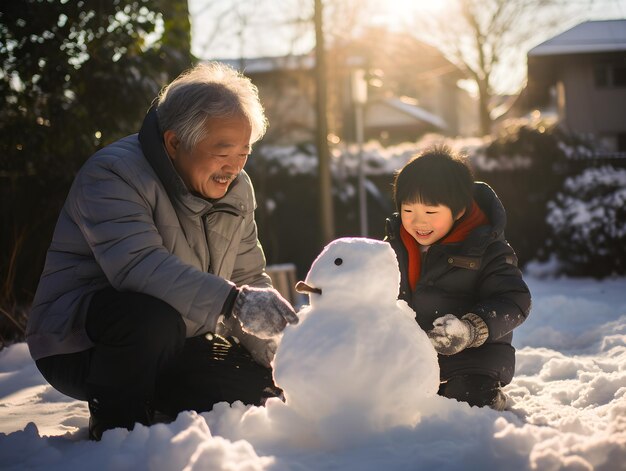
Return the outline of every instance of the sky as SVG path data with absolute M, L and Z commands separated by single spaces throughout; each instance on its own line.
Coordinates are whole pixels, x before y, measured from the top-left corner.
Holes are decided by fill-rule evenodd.
M 26 345 L 22 342 L 0 351 L 0 453 L 2 470 L 119 470 L 355 470 L 523 470 L 618 471 L 626 469 L 626 277 L 601 280 L 550 277 L 551 265 L 530 264 L 524 275 L 534 297 L 530 318 L 514 332 L 517 366 L 514 382 L 504 388 L 510 399 L 503 413 L 435 396 L 438 371 L 434 351 L 402 301 L 396 301 L 399 275 L 393 249 L 379 241 L 343 238 L 330 244 L 313 263 L 305 281 L 324 290 L 299 309 L 300 324 L 286 327 L 274 364 L 276 382 L 285 389 L 286 403 L 273 398 L 263 407 L 220 403 L 209 413 L 182 412 L 173 423 L 106 431 L 101 442 L 87 441 L 87 406 L 59 393 L 46 384 L 30 358 Z
M 309 52 L 314 46 L 314 35 L 311 28 L 303 25 L 304 20 L 311 16 L 313 0 L 189 0 L 189 7 L 192 23 L 192 52 L 198 57 L 205 59 L 276 56 Z M 350 23 L 342 20 L 356 15 L 359 20 L 371 24 L 387 26 L 392 29 L 400 29 L 412 24 L 413 18 L 441 13 L 452 0 L 390 0 L 383 2 L 364 0 L 357 5 L 373 3 L 374 13 L 358 6 L 355 13 L 346 6 L 349 2 L 339 2 L 345 9 L 338 8 L 335 20 L 342 30 L 348 31 Z M 555 27 L 556 35 L 587 19 L 626 18 L 626 0 L 590 0 L 590 7 L 582 9 L 580 16 L 564 15 L 562 25 Z M 498 92 L 509 93 L 518 92 L 525 78 L 525 51 L 514 51 L 506 71 L 499 74 L 495 87 Z M 535 43 L 530 43 L 529 47 L 535 46 L 547 38 L 539 32 Z M 574 0 L 569 2 L 570 7 L 580 4 L 587 4 L 587 0 Z

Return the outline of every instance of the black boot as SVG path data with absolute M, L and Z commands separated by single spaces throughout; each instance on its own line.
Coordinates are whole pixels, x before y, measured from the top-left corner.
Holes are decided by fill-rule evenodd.
M 139 401 L 117 402 L 105 401 L 95 398 L 87 402 L 90 412 L 89 427 L 89 439 L 95 441 L 100 441 L 104 432 L 111 429 L 118 428 L 125 428 L 131 431 L 134 427 L 135 423 L 139 423 L 150 426 L 153 422 L 154 412 L 147 401 Z

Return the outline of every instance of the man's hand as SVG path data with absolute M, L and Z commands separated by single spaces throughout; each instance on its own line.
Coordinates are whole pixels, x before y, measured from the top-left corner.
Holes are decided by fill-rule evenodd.
M 297 324 L 299 319 L 290 303 L 282 297 L 278 291 L 272 288 L 256 288 L 245 285 L 240 288 L 232 309 L 232 315 L 240 321 L 243 330 L 260 338 L 269 339 L 283 331 L 287 324 Z
M 488 330 L 487 326 L 481 318 L 471 313 L 464 316 L 460 319 L 450 313 L 446 315 L 438 318 L 433 322 L 433 329 L 427 333 L 428 336 L 437 353 L 444 355 L 453 355 L 469 347 L 477 347 L 483 344 L 488 336 Z

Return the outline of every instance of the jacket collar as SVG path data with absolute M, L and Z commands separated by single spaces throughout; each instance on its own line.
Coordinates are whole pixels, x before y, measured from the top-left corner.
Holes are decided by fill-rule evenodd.
M 201 216 L 216 208 L 222 208 L 238 214 L 245 209 L 245 202 L 235 189 L 240 183 L 241 178 L 237 177 L 231 184 L 226 195 L 218 200 L 209 200 L 195 195 L 191 193 L 177 172 L 165 148 L 158 120 L 156 107 L 152 107 L 148 112 L 144 120 L 138 136 L 145 157 L 163 184 L 170 199 L 173 203 L 191 216 Z

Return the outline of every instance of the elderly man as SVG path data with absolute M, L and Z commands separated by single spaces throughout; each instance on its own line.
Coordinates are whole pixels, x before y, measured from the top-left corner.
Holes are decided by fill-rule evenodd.
M 273 382 L 270 367 L 278 336 L 287 324 L 298 322 L 292 306 L 273 289 L 265 269 L 265 258 L 256 234 L 254 190 L 244 167 L 253 143 L 263 136 L 267 122 L 253 83 L 229 67 L 215 63 L 195 66 L 166 86 L 145 118 L 140 132 L 115 142 L 90 157 L 78 173 L 60 214 L 32 307 L 27 332 L 28 347 L 40 371 L 51 385 L 66 395 L 88 402 L 90 413 L 89 435 L 97 441 L 106 429 L 153 423 L 155 410 L 172 418 L 182 410 L 207 411 L 220 401 L 262 404 L 267 397 L 281 394 Z

